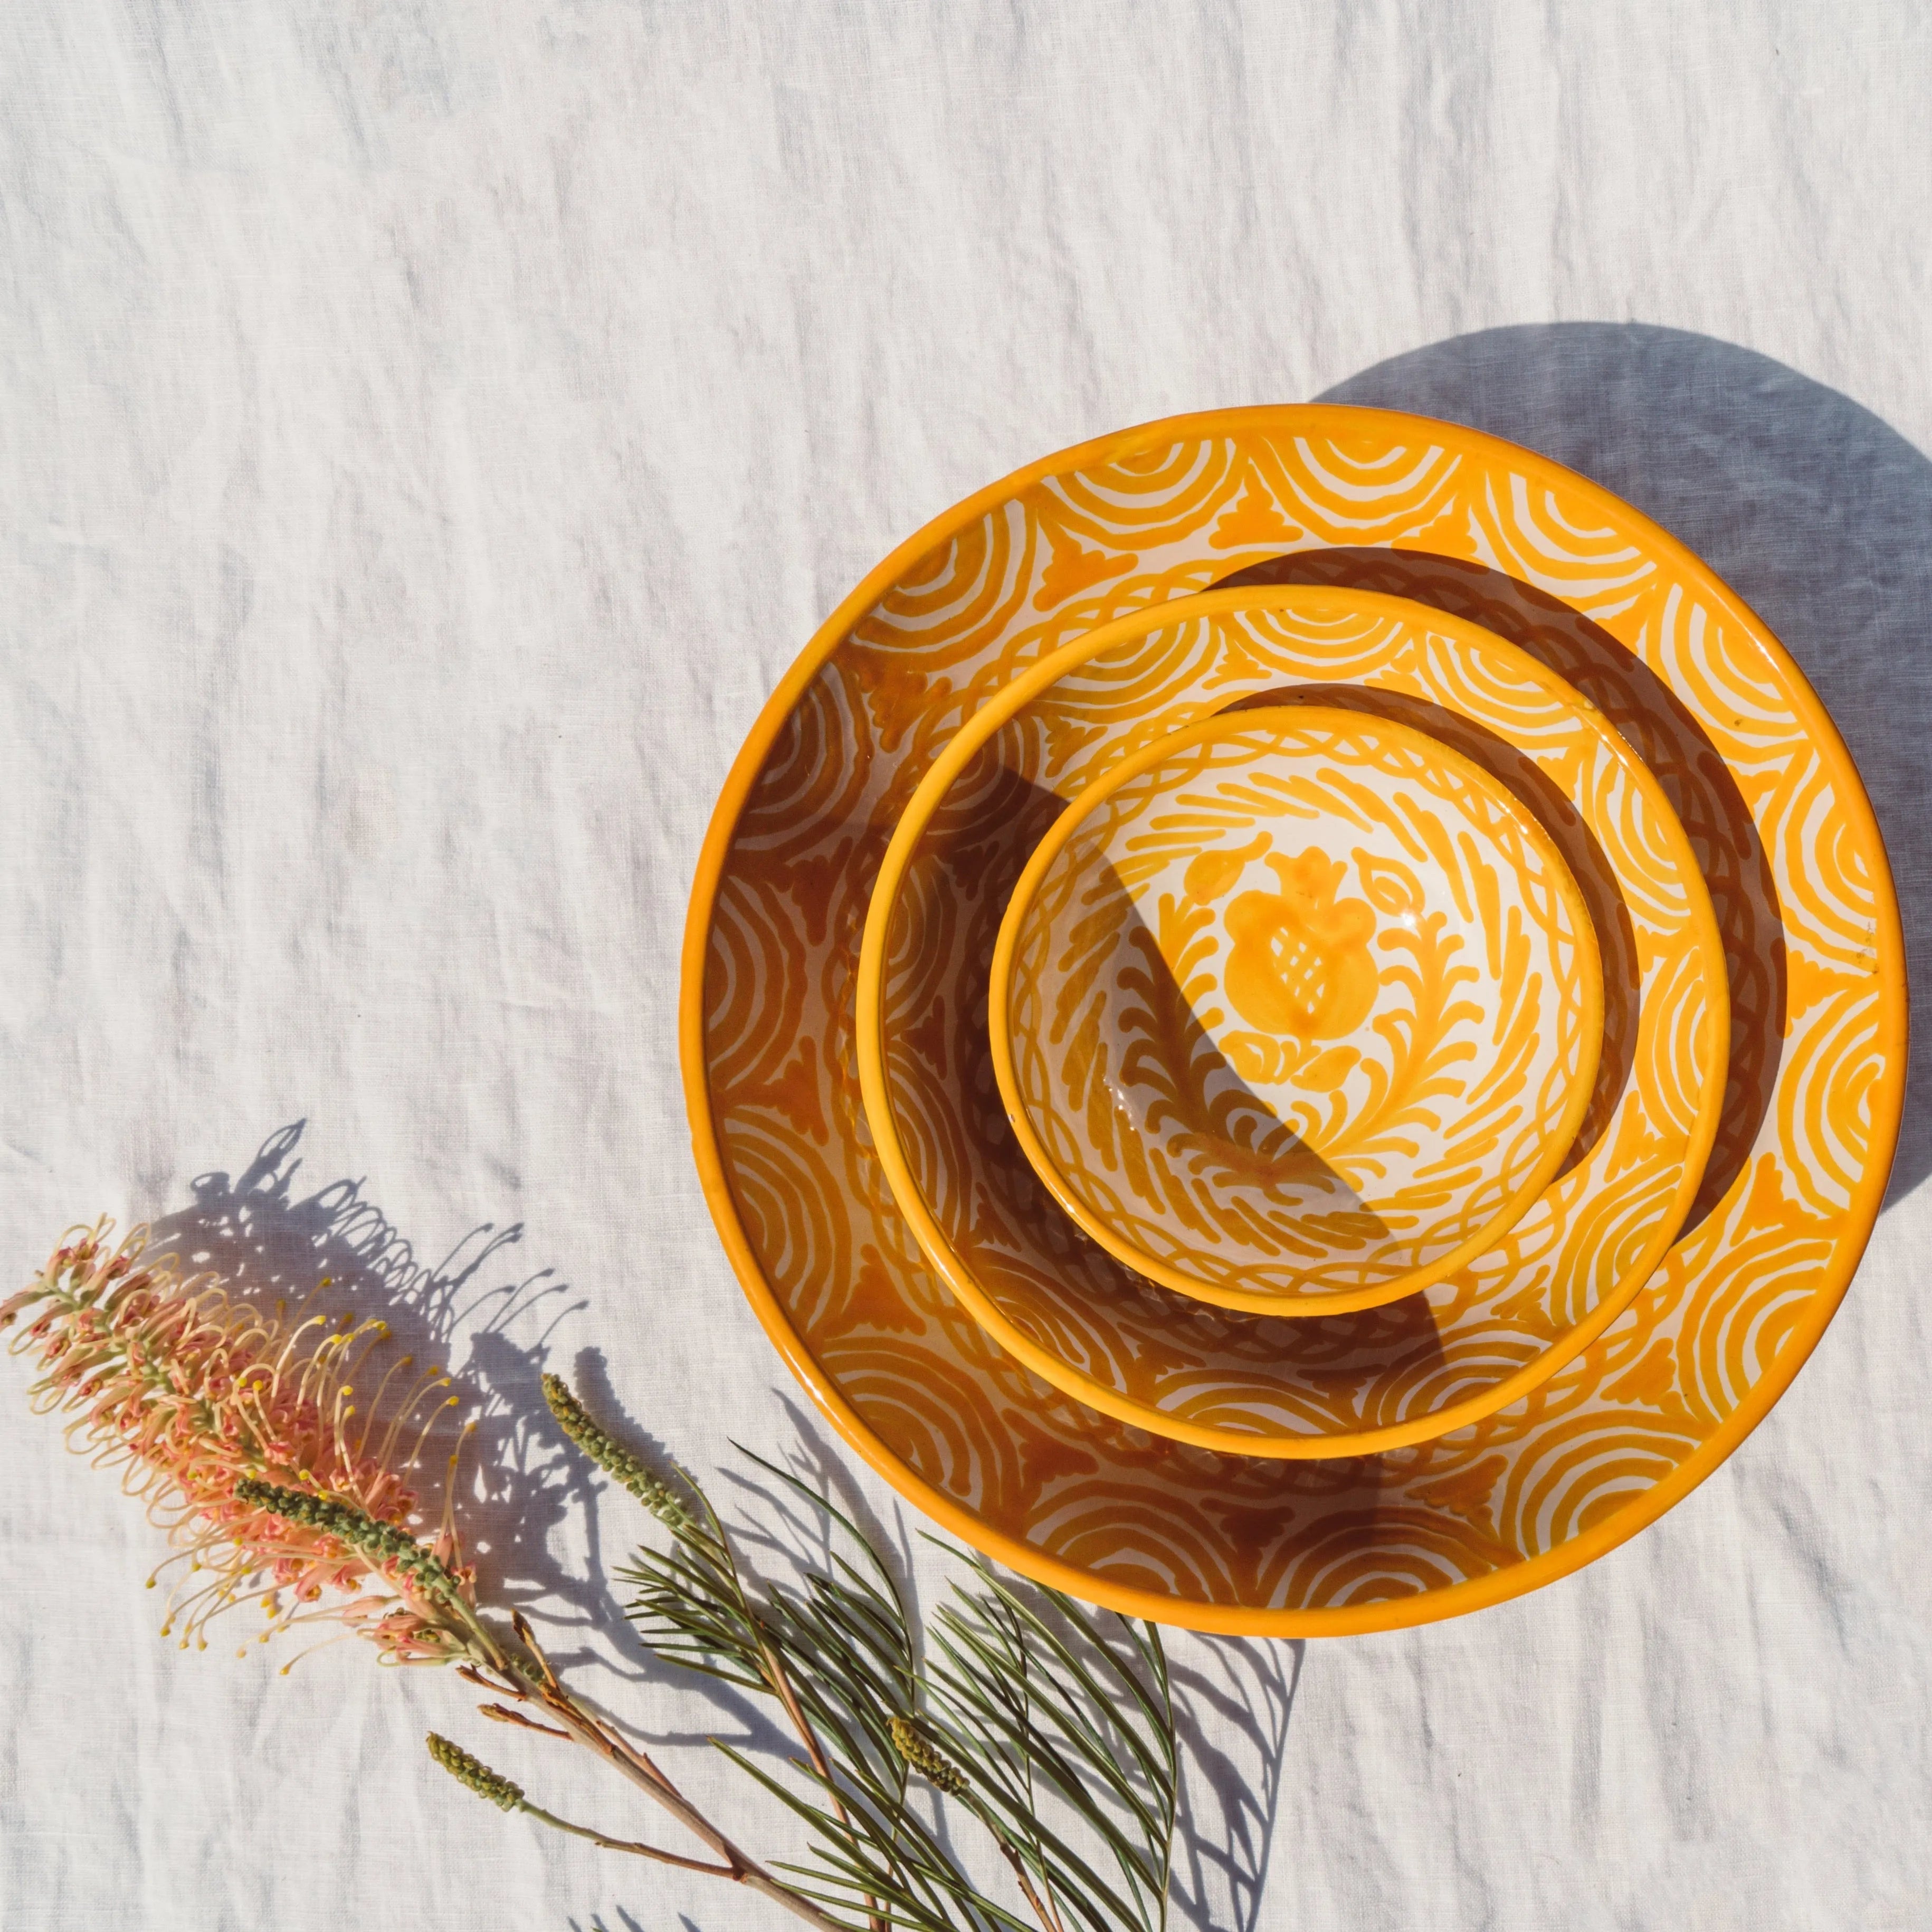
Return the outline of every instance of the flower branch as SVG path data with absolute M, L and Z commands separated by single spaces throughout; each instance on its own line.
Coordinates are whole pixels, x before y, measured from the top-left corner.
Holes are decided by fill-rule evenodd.
M 1023 1598 L 979 1564 L 938 1616 L 938 1654 L 924 1655 L 889 1567 L 850 1519 L 785 1469 L 752 1456 L 777 1502 L 805 1510 L 833 1546 L 826 1564 L 788 1583 L 749 1574 L 703 1488 L 682 1470 L 662 1474 L 616 1440 L 558 1377 L 544 1377 L 544 1399 L 562 1432 L 669 1533 L 668 1549 L 640 1548 L 622 1572 L 641 1638 L 660 1658 L 776 1703 L 799 1745 L 782 1776 L 719 1738 L 716 1747 L 808 1831 L 811 1863 L 758 1862 L 698 1807 L 652 1756 L 562 1681 L 526 1618 L 483 1606 L 454 1526 L 457 1451 L 446 1460 L 440 1513 L 426 1516 L 419 1474 L 436 1423 L 460 1403 L 445 1371 L 401 1360 L 377 1372 L 386 1325 L 326 1316 L 314 1303 L 265 1312 L 210 1274 L 182 1276 L 171 1258 L 149 1258 L 141 1229 L 116 1244 L 106 1222 L 72 1231 L 28 1288 L 0 1305 L 0 1328 L 20 1325 L 14 1351 L 38 1357 L 34 1405 L 68 1416 L 70 1441 L 142 1499 L 186 1565 L 163 1628 L 204 1648 L 214 1618 L 253 1598 L 268 1617 L 263 1636 L 317 1622 L 372 1642 L 383 1663 L 452 1665 L 490 1721 L 587 1750 L 686 1829 L 710 1856 L 699 1858 L 562 1819 L 454 1742 L 432 1732 L 428 1749 L 442 1769 L 499 1808 L 607 1849 L 746 1888 L 822 1932 L 1118 1932 L 1163 1926 L 1178 1786 L 1173 1714 L 1157 1630 L 1094 1614 L 1051 1592 Z M 1012 1905 L 987 1894 L 957 1861 L 933 1806 L 958 1805 L 990 1834 L 1018 1891 Z

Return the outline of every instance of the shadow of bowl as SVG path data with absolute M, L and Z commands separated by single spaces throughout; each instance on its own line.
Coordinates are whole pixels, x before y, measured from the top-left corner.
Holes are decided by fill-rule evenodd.
M 1686 332 L 1639 325 L 1562 323 L 1497 328 L 1443 341 L 1378 364 L 1330 389 L 1320 400 L 1410 411 L 1468 425 L 1538 450 L 1614 491 L 1684 541 L 1754 608 L 1791 652 L 1830 711 L 1860 770 L 1879 818 L 1897 885 L 1913 989 L 1912 1070 L 1920 1076 L 1932 1039 L 1924 1002 L 1932 997 L 1932 820 L 1922 808 L 1928 743 L 1932 743 L 1932 645 L 1925 635 L 1932 596 L 1932 463 L 1870 411 L 1842 394 L 1755 352 Z M 1932 1088 L 1910 1078 L 1888 1199 L 1910 1192 L 1932 1170 Z

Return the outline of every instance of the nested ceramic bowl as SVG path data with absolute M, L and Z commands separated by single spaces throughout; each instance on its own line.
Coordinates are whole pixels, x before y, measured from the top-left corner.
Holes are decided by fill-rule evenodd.
M 1600 962 L 1589 914 L 1556 842 L 1522 802 L 1481 766 L 1409 724 L 1361 712 L 1307 705 L 1235 711 L 1177 731 L 1115 765 L 1072 802 L 1041 842 L 1012 893 L 993 956 L 987 1017 L 995 1078 L 1022 1150 L 1062 1208 L 1100 1246 L 1149 1280 L 1213 1304 L 1267 1314 L 1328 1316 L 1382 1305 L 1440 1281 L 1500 1240 L 1556 1176 L 1590 1102 L 1604 1028 Z
M 895 825 L 874 884 L 857 964 L 854 1048 L 872 1160 L 927 1266 L 1000 1348 L 1078 1403 L 1175 1442 L 1255 1457 L 1317 1460 L 1384 1452 L 1461 1429 L 1555 1374 L 1615 1317 L 1664 1252 L 1696 1191 L 1718 1119 L 1728 1032 L 1723 949 L 1689 842 L 1656 778 L 1582 694 L 1495 636 L 1408 602 L 1351 591 L 1243 590 L 1172 601 L 1086 632 L 1013 678 L 962 724 L 903 803 L 883 802 Z M 1502 1240 L 1439 1284 L 1381 1307 L 1294 1322 L 1214 1306 L 1149 1282 L 1084 1234 L 1042 1184 L 1012 1132 L 993 1074 L 986 1000 L 997 936 L 1015 881 L 1065 807 L 1120 763 L 1211 716 L 1242 704 L 1340 704 L 1419 725 L 1497 777 L 1550 833 L 1585 892 L 1605 966 L 1604 1048 L 1588 1112 L 1560 1172 Z M 878 1280 L 890 1250 L 870 1245 L 860 1280 Z
M 1736 1450 L 1798 1373 L 1842 1300 L 1882 1201 L 1904 1090 L 1906 991 L 1899 913 L 1874 815 L 1830 718 L 1763 622 L 1681 543 L 1606 490 L 1540 455 L 1451 423 L 1326 404 L 1225 411 L 1148 424 L 1044 458 L 937 517 L 854 586 L 785 676 L 734 764 L 698 866 L 685 953 L 680 1046 L 698 1172 L 730 1258 L 775 1347 L 858 1454 L 947 1531 L 1030 1577 L 1126 1613 L 1226 1632 L 1312 1637 L 1418 1624 L 1522 1594 L 1578 1569 L 1660 1517 Z M 1430 1311 L 1430 1327 L 1370 1374 L 1358 1336 L 1337 1409 L 1368 1430 L 1502 1386 L 1502 1403 L 1454 1433 L 1345 1462 L 1265 1460 L 1166 1442 L 1052 1387 L 949 1286 L 888 1187 L 854 1073 L 860 946 L 881 856 L 911 791 L 960 726 L 1067 641 L 1168 599 L 1262 580 L 1389 591 L 1426 604 L 1418 659 L 1472 681 L 1456 617 L 1510 639 L 1586 695 L 1667 792 L 1715 906 L 1732 1024 L 1717 1050 L 1717 1135 L 1684 1135 L 1684 1094 L 1636 1118 L 1624 1105 L 1712 1021 L 1678 997 L 1670 897 L 1640 880 L 1626 917 L 1605 904 L 1606 1048 L 1577 1160 L 1471 1277 L 1335 1323 L 1238 1317 L 1196 1304 L 1196 1317 L 1302 1339 Z M 904 1076 L 915 1099 L 957 1085 L 962 1112 L 927 1180 L 962 1239 L 1013 1248 L 1032 1231 L 1022 1180 L 1052 1216 L 1044 1268 L 1059 1266 L 1072 1228 L 1016 1150 L 962 998 L 982 1004 L 993 932 L 969 900 L 953 920 L 978 980 L 929 958 L 912 987 L 932 1058 Z M 1608 841 L 1640 785 L 1570 712 L 1523 716 L 1516 750 Z M 1364 686 L 1381 637 L 1306 634 L 1299 676 L 1224 659 L 1202 697 L 1171 680 L 1182 706 L 1322 675 Z M 1078 730 L 1164 708 L 1146 685 L 1120 678 Z M 1077 741 L 1070 730 L 1022 776 L 1045 789 Z M 1679 876 L 1668 840 L 1640 871 Z M 1588 850 L 1564 845 L 1574 875 L 1594 890 Z M 1168 1357 L 1142 1354 L 1136 1371 L 1164 1377 Z M 1633 1166 L 1648 1177 L 1635 1199 L 1618 1191 Z M 1611 956 L 1637 962 L 1634 1000 Z

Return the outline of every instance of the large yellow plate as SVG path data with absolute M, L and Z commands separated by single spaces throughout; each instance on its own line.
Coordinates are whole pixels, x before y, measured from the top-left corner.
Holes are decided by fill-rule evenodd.
M 1607 493 L 1539 457 L 1461 428 L 1382 412 L 1315 406 L 1218 412 L 1149 425 L 1051 457 L 966 501 L 901 547 L 833 613 L 760 716 L 728 779 L 700 858 L 686 938 L 680 1025 L 688 1104 L 702 1180 L 734 1267 L 783 1355 L 854 1445 L 909 1498 L 969 1542 L 1028 1575 L 1128 1612 L 1222 1631 L 1325 1634 L 1417 1624 L 1520 1594 L 1577 1568 L 1655 1519 L 1727 1456 L 1786 1388 L 1843 1297 L 1878 1210 L 1898 1129 L 1905 1067 L 1905 982 L 1898 910 L 1876 822 L 1838 733 L 1793 664 L 1756 617 L 1682 545 Z M 1657 772 L 1698 852 L 1726 944 L 1732 1008 L 1731 1064 L 1716 1147 L 1686 1232 L 1629 1310 L 1537 1393 L 1450 1437 L 1349 1462 L 1272 1462 L 1156 1441 L 1054 1394 L 996 1347 L 926 1269 L 868 1148 L 852 1055 L 852 973 L 874 872 L 904 800 L 960 720 L 1044 650 L 1153 602 L 1236 578 L 1360 584 L 1442 604 L 1522 645 L 1590 695 Z

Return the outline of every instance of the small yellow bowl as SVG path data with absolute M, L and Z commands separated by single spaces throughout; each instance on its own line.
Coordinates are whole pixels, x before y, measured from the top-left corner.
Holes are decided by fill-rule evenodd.
M 1119 764 L 1076 798 L 1042 840 L 1012 891 L 992 962 L 988 1019 L 994 1076 L 1022 1150 L 1066 1213 L 1100 1246 L 1141 1275 L 1196 1300 L 1262 1314 L 1328 1316 L 1383 1305 L 1443 1280 L 1502 1239 L 1562 1168 L 1592 1098 L 1604 1031 L 1603 979 L 1594 928 L 1575 880 L 1549 833 L 1496 778 L 1414 726 L 1352 710 L 1300 705 L 1232 712 L 1174 732 Z

